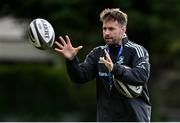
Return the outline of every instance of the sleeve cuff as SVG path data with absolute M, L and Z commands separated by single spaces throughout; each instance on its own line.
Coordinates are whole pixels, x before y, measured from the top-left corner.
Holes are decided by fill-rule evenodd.
M 112 74 L 116 75 L 119 74 L 117 75 L 122 75 L 123 71 L 123 67 L 122 69 L 121 65 L 117 64 L 114 64 L 113 68 L 111 72 Z
M 72 60 L 66 59 L 66 63 L 69 64 L 75 64 L 79 62 L 77 61 L 79 61 L 77 56 L 75 56 Z

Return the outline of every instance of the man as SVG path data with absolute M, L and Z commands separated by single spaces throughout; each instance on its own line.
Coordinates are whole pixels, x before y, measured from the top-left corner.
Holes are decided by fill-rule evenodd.
M 66 59 L 67 70 L 71 80 L 77 83 L 83 83 L 96 78 L 97 92 L 97 121 L 102 122 L 121 121 L 133 121 L 150 122 L 151 108 L 148 94 L 147 85 L 147 81 L 149 77 L 150 71 L 149 56 L 147 50 L 141 46 L 128 40 L 128 38 L 125 33 L 127 24 L 127 15 L 123 12 L 116 8 L 102 10 L 100 15 L 100 19 L 103 24 L 102 28 L 103 32 L 103 37 L 105 41 L 106 45 L 97 47 L 92 50 L 87 56 L 84 62 L 79 64 L 77 54 L 82 47 L 82 46 L 75 48 L 73 47 L 69 38 L 66 34 L 65 38 L 60 36 L 61 43 L 56 41 L 57 48 L 55 48 L 55 51 L 63 55 Z M 122 94 L 115 85 L 115 79 L 111 79 L 113 75 L 117 80 L 122 81 L 127 84 L 130 84 L 136 86 L 143 86 L 141 94 L 134 98 L 130 98 Z

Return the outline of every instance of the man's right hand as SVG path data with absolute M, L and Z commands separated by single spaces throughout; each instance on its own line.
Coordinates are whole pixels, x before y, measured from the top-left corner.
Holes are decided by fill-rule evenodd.
M 54 50 L 59 53 L 61 54 L 67 59 L 71 60 L 76 56 L 80 49 L 82 49 L 82 46 L 79 46 L 76 48 L 73 47 L 69 38 L 67 34 L 65 37 L 66 39 L 65 41 L 61 35 L 59 38 L 61 42 L 60 44 L 58 41 L 55 41 L 56 46 L 57 46 Z

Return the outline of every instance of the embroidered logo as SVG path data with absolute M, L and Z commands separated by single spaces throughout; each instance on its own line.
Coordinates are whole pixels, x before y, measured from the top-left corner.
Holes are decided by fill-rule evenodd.
M 119 61 L 116 62 L 119 64 L 123 64 L 124 62 L 124 56 L 120 56 Z

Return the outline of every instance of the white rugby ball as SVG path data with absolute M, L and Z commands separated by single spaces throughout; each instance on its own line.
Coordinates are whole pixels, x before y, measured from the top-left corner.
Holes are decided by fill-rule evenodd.
M 116 88 L 121 94 L 128 98 L 135 98 L 141 95 L 143 88 L 143 86 L 142 85 L 138 86 L 131 85 L 124 82 L 121 82 L 121 81 L 117 79 L 113 76 L 113 81 Z M 130 67 L 124 66 L 126 70 L 127 69 L 132 69 Z
M 36 48 L 43 49 L 43 50 L 51 48 L 53 46 L 55 39 L 55 33 L 53 28 L 51 24 L 46 20 L 41 18 L 36 18 L 38 19 L 35 19 L 30 23 L 29 36 L 31 42 Z

